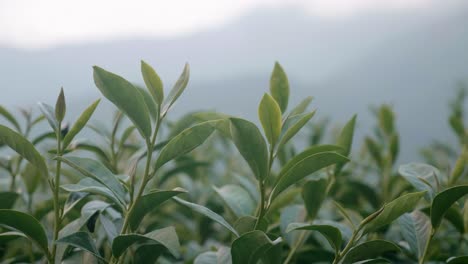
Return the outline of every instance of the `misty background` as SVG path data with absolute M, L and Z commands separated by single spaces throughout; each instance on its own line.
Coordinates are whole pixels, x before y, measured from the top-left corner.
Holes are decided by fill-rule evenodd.
M 278 1 L 262 5 L 250 5 L 248 1 L 239 1 L 241 7 L 230 9 L 231 2 L 218 12 L 211 9 L 206 15 L 219 14 L 211 20 L 187 19 L 187 26 L 161 27 L 160 31 L 151 33 L 151 27 L 171 22 L 171 13 L 159 21 L 157 16 L 149 17 L 141 33 L 130 27 L 132 16 L 112 17 L 113 11 L 104 7 L 93 20 L 86 17 L 75 20 L 75 27 L 83 30 L 74 35 L 67 28 L 67 21 L 51 21 L 62 26 L 50 31 L 32 27 L 41 19 L 47 19 L 48 13 L 31 17 L 31 21 L 17 22 L 28 18 L 28 12 L 21 18 L 14 15 L 27 9 L 0 3 L 0 104 L 10 109 L 27 106 L 36 107 L 39 100 L 53 105 L 60 88 L 64 87 L 68 108 L 67 119 L 72 123 L 85 106 L 101 96 L 93 82 L 91 65 L 98 65 L 135 83 L 144 84 L 140 72 L 140 60 L 143 59 L 154 67 L 163 80 L 166 93 L 171 88 L 187 61 L 191 67 L 191 77 L 187 89 L 175 106 L 169 117 L 176 117 L 193 110 L 215 110 L 257 121 L 257 106 L 264 92 L 269 91 L 269 77 L 275 61 L 279 61 L 289 76 L 291 93 L 290 108 L 307 95 L 315 97 L 311 107 L 318 109 L 318 117 L 330 117 L 333 125 L 343 125 L 354 113 L 358 114 L 357 140 L 372 132 L 375 122 L 368 108 L 383 103 L 391 104 L 397 114 L 397 124 L 401 137 L 401 151 L 400 162 L 419 160 L 418 151 L 434 139 L 455 142 L 447 122 L 449 100 L 455 96 L 457 83 L 468 80 L 468 3 L 461 1 L 433 1 L 429 0 L 397 1 L 401 5 L 384 5 L 392 1 L 378 1 L 381 5 L 364 8 L 373 1 L 353 0 L 351 5 L 340 9 L 340 1 L 333 1 L 338 9 L 325 5 L 321 14 L 319 1 L 296 1 L 291 5 Z M 114 111 L 108 104 L 102 104 L 93 119 L 109 119 Z M 109 31 L 98 25 L 100 20 L 105 24 L 113 25 Z M 91 31 L 89 35 L 83 33 L 95 26 L 101 30 Z M 73 8 L 68 10 L 70 16 L 74 17 Z M 139 5 L 140 10 L 151 9 Z M 311 122 L 318 120 L 315 116 Z

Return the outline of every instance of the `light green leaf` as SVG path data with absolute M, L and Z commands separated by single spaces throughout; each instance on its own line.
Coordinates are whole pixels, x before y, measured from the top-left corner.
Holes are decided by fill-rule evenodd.
M 24 158 L 37 168 L 44 177 L 48 177 L 48 170 L 45 162 L 43 158 L 31 143 L 25 138 L 23 136 L 7 127 L 0 125 L 0 144 L 5 144 L 15 151 Z
M 62 150 L 65 150 L 69 145 L 74 138 L 84 127 L 87 123 L 94 112 L 100 101 L 100 99 L 98 99 L 87 108 L 86 108 L 65 136 L 62 143 Z
M 316 231 L 318 232 L 325 237 L 330 244 L 335 250 L 337 252 L 342 249 L 341 248 L 342 240 L 342 236 L 340 230 L 337 228 L 333 226 L 329 225 L 321 225 L 302 223 L 290 223 L 285 231 L 289 233 L 294 230 L 303 230 Z
M 163 165 L 171 160 L 186 154 L 194 149 L 204 143 L 207 138 L 215 131 L 216 127 L 220 122 L 217 120 L 213 120 L 200 123 L 186 129 L 179 134 L 175 137 L 170 140 L 162 149 L 159 155 L 155 166 L 157 170 Z
M 162 103 L 164 99 L 164 95 L 163 84 L 160 78 L 154 69 L 148 64 L 144 61 L 142 59 L 141 64 L 141 70 L 144 81 L 148 90 L 156 103 L 161 106 Z
M 80 231 L 67 236 L 61 238 L 56 241 L 57 244 L 63 244 L 78 248 L 89 252 L 98 258 L 104 261 L 106 260 L 100 255 L 100 254 L 95 244 L 95 243 L 88 232 L 86 232 Z
M 302 188 L 302 197 L 310 220 L 314 220 L 316 217 L 321 207 L 321 206 L 327 195 L 328 181 L 326 178 L 318 178 L 320 179 L 310 180 L 305 183 Z
M 433 228 L 438 228 L 445 214 L 450 207 L 458 200 L 468 193 L 468 185 L 461 185 L 459 186 L 452 187 L 448 189 L 437 194 L 434 198 L 432 202 L 431 209 L 431 221 Z
M 132 245 L 136 243 L 142 243 L 159 244 L 164 246 L 174 257 L 178 258 L 180 255 L 180 246 L 178 238 L 173 226 L 168 227 L 156 230 L 143 235 L 137 234 L 130 234 L 117 236 L 113 241 L 112 246 L 112 252 L 115 257 L 119 257 Z
M 314 97 L 308 96 L 300 102 L 296 107 L 292 109 L 287 117 L 288 118 L 292 117 L 293 116 L 299 115 L 305 112 L 305 111 L 312 101 Z
M 174 200 L 183 205 L 187 207 L 188 207 L 194 211 L 203 215 L 220 224 L 237 236 L 239 236 L 239 235 L 235 229 L 221 216 L 211 210 L 210 209 L 200 205 L 186 201 L 177 197 L 173 197 Z
M 405 213 L 414 210 L 416 206 L 420 199 L 424 196 L 426 192 L 414 192 L 399 197 L 389 203 L 384 205 L 378 212 L 378 214 L 372 214 L 363 220 L 364 225 L 363 234 L 368 233 L 376 230 L 381 227 L 391 223 Z
M 360 244 L 352 248 L 345 256 L 342 262 L 344 264 L 349 264 L 378 257 L 384 253 L 391 252 L 399 252 L 400 248 L 393 243 L 385 240 L 371 240 L 373 241 L 368 241 Z
M 264 132 L 267 139 L 271 146 L 275 145 L 280 135 L 281 131 L 282 122 L 281 111 L 278 104 L 269 94 L 265 93 L 260 103 L 258 111 L 259 118 L 263 127 Z
M 48 256 L 48 242 L 46 234 L 44 229 L 38 220 L 32 216 L 28 214 L 21 212 L 13 210 L 4 209 L 0 209 L 0 224 L 8 228 L 13 230 L 18 231 L 24 234 L 31 240 L 35 242 L 44 253 Z
M 181 188 L 176 188 L 172 190 L 159 190 L 148 193 L 142 196 L 140 200 L 135 204 L 131 214 L 128 217 L 130 226 L 132 230 L 136 230 L 141 221 L 143 220 L 144 216 L 157 208 L 163 203 L 175 196 L 187 192 L 187 191 Z
M 402 235 L 405 240 L 409 245 L 411 250 L 414 254 L 420 260 L 424 252 L 425 245 L 430 238 L 431 228 L 430 220 L 425 214 L 420 211 L 414 211 L 411 213 L 407 213 L 403 215 L 398 219 L 400 226 Z
M 276 61 L 274 67 L 270 80 L 270 92 L 272 96 L 278 103 L 282 112 L 283 112 L 287 109 L 289 98 L 289 82 L 286 74 L 281 65 Z
M 341 148 L 336 146 L 328 145 L 323 145 L 321 146 L 314 146 L 304 151 L 291 159 L 282 169 L 279 174 L 270 198 L 271 201 L 284 190 L 290 186 L 301 180 L 305 177 L 321 169 L 340 162 L 345 162 L 349 160 L 347 158 L 337 153 Z
M 343 148 L 343 152 L 341 152 L 341 154 L 347 157 L 348 157 L 351 151 L 356 121 L 357 116 L 355 114 L 347 123 L 343 128 L 338 138 L 337 145 Z M 339 173 L 344 165 L 345 164 L 338 164 L 335 169 L 335 174 L 339 174 Z
M 247 191 L 240 186 L 236 185 L 229 184 L 219 188 L 214 187 L 215 191 L 219 194 L 229 208 L 238 217 L 253 215 L 255 208 L 255 204 L 253 200 Z
M 58 122 L 56 119 L 55 115 L 55 111 L 53 107 L 45 103 L 39 102 L 38 104 L 41 111 L 47 120 L 54 132 L 57 132 L 59 128 L 58 126 Z
M 117 75 L 107 71 L 97 66 L 94 66 L 94 80 L 97 87 L 106 98 L 119 108 L 122 112 L 126 114 L 138 129 L 140 133 L 145 139 L 149 140 L 152 132 L 150 119 L 148 110 L 143 97 L 135 87 L 129 82 L 123 78 Z
M 163 109 L 161 113 L 162 116 L 166 116 L 167 112 L 184 91 L 187 85 L 189 80 L 190 72 L 189 65 L 185 64 L 183 71 L 179 78 L 169 93 L 163 104 Z
M 232 244 L 231 250 L 232 260 L 232 264 L 256 264 L 259 259 L 272 247 L 277 244 L 282 242 L 281 237 L 273 241 L 269 239 L 267 235 L 263 232 L 258 230 L 254 230 L 256 231 L 249 232 L 236 239 Z
M 119 200 L 123 204 L 125 204 L 125 199 L 126 193 L 124 189 L 115 175 L 103 165 L 99 162 L 95 160 L 89 158 L 69 157 L 66 158 L 62 157 L 56 157 L 85 176 L 93 179 L 99 182 L 111 190 Z
M 140 94 L 142 95 L 146 105 L 149 113 L 152 120 L 157 120 L 159 113 L 159 109 L 157 105 L 154 101 L 150 94 L 147 91 L 140 87 L 136 86 L 135 86 Z
M 303 128 L 311 118 L 315 115 L 316 111 L 314 111 L 309 113 L 301 115 L 300 116 L 299 120 L 297 121 L 289 127 L 287 129 L 281 137 L 280 142 L 278 145 L 278 149 L 279 149 L 283 146 Z
M 250 167 L 253 173 L 258 180 L 262 180 L 267 177 L 268 169 L 268 150 L 264 139 L 257 127 L 252 123 L 246 120 L 238 118 L 230 118 L 231 124 L 231 136 L 238 150 Z
M 94 194 L 101 195 L 108 198 L 112 201 L 116 203 L 121 209 L 125 209 L 125 206 L 110 189 L 98 181 L 92 178 L 85 178 L 81 180 L 76 184 L 67 184 L 61 185 L 62 189 L 69 192 L 84 192 Z
M 14 126 L 17 131 L 17 132 L 21 132 L 21 128 L 18 122 L 15 118 L 7 109 L 0 105 L 0 116 L 2 116 Z

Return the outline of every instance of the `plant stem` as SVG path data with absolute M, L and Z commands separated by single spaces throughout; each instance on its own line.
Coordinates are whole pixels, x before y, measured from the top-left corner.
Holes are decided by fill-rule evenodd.
M 51 256 L 53 262 L 55 262 L 55 258 L 57 247 L 55 242 L 58 238 L 59 232 L 60 231 L 61 215 L 59 201 L 60 176 L 61 166 L 61 160 L 59 159 L 56 162 L 56 172 L 53 186 L 53 193 L 54 215 L 54 223 L 53 242 Z M 59 157 L 62 155 L 61 144 L 61 132 L 60 130 L 61 124 L 59 121 L 57 132 L 56 130 L 57 144 L 57 156 Z
M 431 230 L 430 236 L 426 243 L 423 253 L 423 254 L 418 263 L 421 264 L 425 263 L 425 260 L 427 256 L 428 251 L 430 244 L 431 241 L 435 234 L 436 230 L 437 229 L 433 228 Z
M 305 238 L 307 231 L 303 230 L 305 231 L 301 231 L 300 235 L 299 235 L 297 243 L 293 246 L 289 252 L 289 253 L 286 259 L 283 263 L 284 264 L 288 264 L 291 260 L 297 250 L 302 243 Z
M 254 228 L 254 230 L 257 230 L 259 224 L 265 213 L 267 209 L 265 206 L 265 188 L 264 179 L 259 179 L 260 202 L 259 210 Z M 269 167 L 267 173 L 265 177 L 266 179 L 270 174 L 271 170 L 274 159 L 274 146 L 270 145 L 269 162 Z
M 345 247 L 341 252 L 337 253 L 333 262 L 333 264 L 338 264 L 342 258 L 343 257 L 345 256 L 354 244 L 358 239 L 358 235 L 361 229 L 361 225 L 359 228 L 354 231 L 350 239 Z

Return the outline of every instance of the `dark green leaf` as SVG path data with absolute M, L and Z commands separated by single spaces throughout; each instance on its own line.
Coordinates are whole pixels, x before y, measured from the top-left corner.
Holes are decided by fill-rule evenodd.
M 173 138 L 164 146 L 159 155 L 155 165 L 156 169 L 160 168 L 163 165 L 171 160 L 181 156 L 191 151 L 203 143 L 214 131 L 219 123 L 219 121 L 217 120 L 200 123 L 181 132 L 180 134 Z
M 249 232 L 236 239 L 232 244 L 231 252 L 233 264 L 256 264 L 259 259 L 263 256 L 265 252 L 275 245 L 281 242 L 281 237 L 273 241 L 269 239 L 267 235 L 263 232 L 258 230 L 254 230 L 256 231 Z
M 454 257 L 450 258 L 447 260 L 447 264 L 464 264 L 468 263 L 468 256 L 461 256 L 457 257 Z
M 363 231 L 364 234 L 370 232 L 374 231 L 381 227 L 391 223 L 405 213 L 414 209 L 420 199 L 424 196 L 426 192 L 414 192 L 399 197 L 387 204 L 386 204 L 379 210 L 377 214 L 372 214 L 361 222 L 365 223 Z
M 468 185 L 459 185 L 461 186 L 456 186 L 448 189 L 436 195 L 433 200 L 431 207 L 431 221 L 433 228 L 438 228 L 444 216 L 447 211 L 455 202 L 468 193 Z
M 63 244 L 75 247 L 89 252 L 98 258 L 102 260 L 104 260 L 104 259 L 100 254 L 97 248 L 96 247 L 95 243 L 88 232 L 84 232 L 80 231 L 67 236 L 61 238 L 56 241 L 57 244 Z
M 163 84 L 160 78 L 154 69 L 148 64 L 142 60 L 141 63 L 141 70 L 144 81 L 148 90 L 156 103 L 161 106 L 162 103 L 164 99 L 164 95 Z
M 137 234 L 130 234 L 117 236 L 113 241 L 112 246 L 112 252 L 115 257 L 119 257 L 132 245 L 136 243 L 142 243 L 159 244 L 164 246 L 174 257 L 178 258 L 180 255 L 180 246 L 178 238 L 176 233 L 174 227 L 167 227 L 165 228 L 159 229 L 143 235 Z
M 240 235 L 255 230 L 255 226 L 257 223 L 257 218 L 252 216 L 244 216 L 239 218 L 238 218 L 234 225 L 235 230 L 237 230 Z M 268 228 L 268 223 L 264 216 L 260 221 L 257 226 L 257 230 L 260 230 L 266 232 Z
M 272 96 L 278 103 L 282 112 L 283 112 L 287 109 L 289 98 L 289 82 L 287 76 L 282 67 L 277 61 L 275 64 L 270 80 L 270 92 Z
M 163 203 L 173 197 L 180 194 L 188 192 L 181 188 L 176 188 L 172 190 L 160 190 L 151 192 L 146 194 L 142 196 L 140 200 L 135 204 L 131 214 L 128 217 L 130 226 L 132 230 L 136 230 L 141 221 L 143 220 L 144 216 L 157 208 Z
M 0 125 L 0 144 L 5 144 L 15 151 L 20 155 L 27 160 L 39 170 L 44 177 L 48 177 L 48 170 L 45 162 L 43 158 L 31 143 L 25 138 L 21 135 L 5 126 Z
M 62 122 L 65 116 L 66 112 L 66 104 L 63 88 L 61 88 L 61 90 L 56 102 L 55 111 L 55 117 L 58 122 Z
M 115 105 L 124 113 L 126 114 L 138 129 L 141 134 L 145 139 L 149 140 L 152 132 L 150 119 L 147 107 L 141 94 L 132 84 L 123 78 L 117 75 L 107 71 L 97 66 L 94 66 L 94 80 L 96 85 L 103 95 Z
M 266 144 L 264 139 L 257 127 L 252 123 L 246 120 L 238 118 L 230 118 L 231 124 L 231 132 L 232 138 L 237 148 L 243 157 L 250 167 L 255 176 L 258 180 L 262 180 L 267 177 L 268 169 L 268 152 Z
M 292 223 L 287 226 L 286 232 L 290 232 L 294 230 L 305 230 L 316 231 L 323 235 L 326 238 L 330 244 L 335 250 L 337 253 L 341 248 L 342 240 L 342 236 L 340 230 L 337 228 L 333 226 L 329 225 L 320 225 L 301 223 Z
M 62 150 L 65 150 L 77 134 L 81 131 L 88 121 L 94 112 L 100 101 L 100 99 L 98 99 L 92 104 L 87 108 L 85 109 L 78 119 L 74 124 L 69 131 L 65 136 L 62 143 Z
M 390 252 L 399 252 L 400 248 L 393 243 L 385 240 L 374 240 L 365 242 L 354 247 L 346 254 L 343 260 L 343 264 L 349 264 L 364 260 L 372 259 L 380 256 L 385 253 Z
M 355 114 L 347 123 L 343 128 L 338 138 L 337 145 L 343 148 L 343 152 L 341 152 L 341 154 L 347 157 L 348 157 L 351 151 L 353 138 L 354 137 L 355 125 L 357 116 Z M 345 164 L 341 164 L 337 165 L 335 170 L 335 174 L 338 174 L 341 170 L 344 165 Z
M 303 185 L 302 190 L 302 197 L 310 220 L 311 219 L 315 219 L 320 209 L 323 202 L 327 196 L 328 180 L 324 178 L 317 179 L 308 181 Z
M 15 192 L 0 192 L 0 209 L 11 209 L 16 201 L 19 195 Z
M 143 244 L 137 248 L 134 254 L 134 262 L 132 263 L 156 263 L 157 260 L 166 250 L 164 246 L 157 244 Z
M 0 209 L 0 224 L 5 226 L 16 231 L 23 233 L 31 240 L 35 242 L 46 255 L 48 255 L 48 242 L 47 237 L 45 231 L 40 222 L 30 215 L 25 213 L 13 210 L 4 209 Z
M 342 149 L 340 147 L 329 145 L 324 145 L 320 146 L 314 146 L 304 151 L 293 158 L 283 167 L 279 174 L 271 195 L 271 201 L 279 194 L 290 186 L 301 180 L 305 177 L 321 169 L 340 162 L 345 162 L 349 160 L 336 152 Z

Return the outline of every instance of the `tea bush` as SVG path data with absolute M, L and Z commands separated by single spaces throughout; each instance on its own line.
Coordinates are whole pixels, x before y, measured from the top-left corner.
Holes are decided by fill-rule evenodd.
M 468 134 L 464 119 L 465 90 L 461 89 L 451 106 L 449 122 L 460 144 L 452 147 L 439 140 L 421 152 L 428 163 L 408 163 L 397 168 L 395 164 L 399 153 L 399 136 L 394 112 L 388 104 L 373 109 L 377 122 L 373 134 L 366 137 L 361 151 L 351 151 L 357 117 L 353 115 L 338 133 L 329 132 L 324 120 L 309 125 L 316 112 L 307 110 L 313 98 L 309 96 L 295 106 L 290 106 L 288 77 L 277 62 L 271 75 L 269 92 L 261 98 L 258 108 L 259 126 L 254 121 L 215 112 L 191 112 L 174 121 L 168 120 L 167 115 L 187 87 L 189 80 L 189 65 L 185 66 L 181 75 L 167 95 L 160 77 L 150 65 L 142 61 L 141 70 L 146 89 L 133 84 L 120 76 L 99 67 L 94 66 L 94 81 L 101 94 L 118 109 L 111 124 L 89 122 L 100 101 L 93 102 L 70 127 L 66 123 L 66 97 L 62 88 L 54 107 L 44 103 L 38 104 L 41 112 L 21 110 L 22 119 L 0 106 L 0 114 L 9 127 L 0 124 L 0 144 L 4 148 L 0 162 L 2 179 L 0 197 L 0 257 L 3 263 L 187 263 L 204 264 L 227 263 L 242 264 L 251 263 L 468 263 L 468 205 L 463 198 L 467 194 Z M 85 127 L 93 132 L 87 139 L 76 138 Z M 48 130 L 38 125 L 46 121 L 49 125 Z M 323 143 L 325 134 L 331 143 Z

